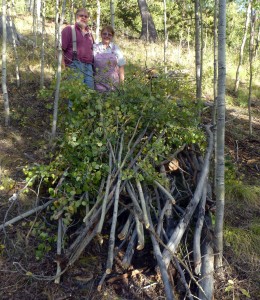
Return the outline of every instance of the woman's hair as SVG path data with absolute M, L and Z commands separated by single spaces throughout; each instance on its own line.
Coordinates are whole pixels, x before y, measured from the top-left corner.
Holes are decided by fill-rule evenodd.
M 112 26 L 108 25 L 106 25 L 102 28 L 101 33 L 101 35 L 104 31 L 108 31 L 109 32 L 114 36 L 115 32 Z
M 86 13 L 87 16 L 88 14 L 88 18 L 90 16 L 89 12 L 84 8 L 81 8 L 77 9 L 77 10 L 75 14 L 77 18 L 77 14 L 78 15 L 82 12 Z

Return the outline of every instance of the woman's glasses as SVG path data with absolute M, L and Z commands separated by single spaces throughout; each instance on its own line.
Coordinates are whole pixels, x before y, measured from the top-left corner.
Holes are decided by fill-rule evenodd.
M 88 15 L 79 14 L 78 16 L 82 18 L 85 17 L 83 18 L 88 18 Z
M 102 35 L 105 36 L 112 37 L 113 35 L 112 34 L 107 32 L 103 32 Z

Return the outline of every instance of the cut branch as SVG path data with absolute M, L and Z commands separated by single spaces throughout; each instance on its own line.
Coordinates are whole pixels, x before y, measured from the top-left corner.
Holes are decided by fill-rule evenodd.
M 175 253 L 180 242 L 186 229 L 195 210 L 201 198 L 203 190 L 206 180 L 208 176 L 210 160 L 213 148 L 213 135 L 208 126 L 206 126 L 206 130 L 208 134 L 209 139 L 209 143 L 207 149 L 205 157 L 205 162 L 202 169 L 197 187 L 196 188 L 194 195 L 187 207 L 183 216 L 171 236 L 167 245 L 171 252 L 166 249 L 163 252 L 163 258 L 166 265 L 168 267 L 173 254 L 171 253 Z
M 53 203 L 55 199 L 52 199 L 44 204 L 22 214 L 6 222 L 1 225 L 0 226 L 0 230 L 2 230 L 6 227 L 15 223 L 29 216 L 42 210 L 46 208 L 51 204 Z

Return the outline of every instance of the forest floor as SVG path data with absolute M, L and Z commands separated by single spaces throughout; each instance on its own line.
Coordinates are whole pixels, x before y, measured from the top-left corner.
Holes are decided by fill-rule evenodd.
M 146 259 L 149 249 L 141 252 L 140 257 L 135 257 L 132 269 L 124 272 L 118 263 L 116 267 L 116 272 L 109 277 L 101 292 L 97 292 L 97 285 L 104 272 L 103 268 L 107 253 L 94 241 L 89 249 L 79 260 L 62 278 L 61 284 L 57 285 L 52 281 L 35 279 L 34 275 L 55 274 L 56 270 L 56 264 L 51 255 L 40 261 L 35 260 L 34 250 L 35 246 L 34 241 L 31 237 L 30 227 L 27 223 L 22 221 L 5 230 L 0 232 L 0 299 L 4 300 L 19 299 L 55 300 L 72 299 L 134 299 L 165 299 L 162 286 L 153 271 L 154 262 Z M 0 190 L 0 220 L 8 220 L 29 209 L 34 203 L 37 195 L 30 193 L 26 195 L 21 195 L 18 202 L 13 202 L 8 200 L 14 193 L 18 193 L 25 185 L 25 177 L 22 170 L 27 165 L 43 163 L 46 152 L 51 151 L 48 147 L 48 140 L 50 129 L 50 119 L 51 111 L 46 107 L 47 103 L 43 100 L 38 100 L 37 93 L 39 87 L 33 81 L 28 83 L 18 90 L 15 86 L 9 86 L 9 95 L 12 118 L 10 128 L 4 127 L 4 119 L 3 110 L 1 110 L 0 139 L 0 184 L 5 187 Z M 247 183 L 255 185 L 260 183 L 260 99 L 254 99 L 252 107 L 253 115 L 253 136 L 248 136 L 248 114 L 247 109 L 236 106 L 227 106 L 226 141 L 226 149 L 227 157 L 237 168 L 237 172 L 242 175 Z M 229 294 L 226 289 L 228 278 L 230 285 L 236 284 L 238 288 L 247 290 L 253 300 L 260 299 L 256 266 L 249 266 L 246 262 L 241 269 L 239 258 L 235 258 L 232 248 L 226 246 L 224 256 L 226 275 L 226 282 L 216 281 L 216 294 L 215 299 L 234 299 L 234 287 Z M 239 221 L 242 225 L 250 222 L 251 214 L 244 214 Z M 228 206 L 228 217 L 235 221 L 237 212 L 232 210 L 232 206 Z M 235 299 L 245 299 L 249 296 L 242 292 L 242 296 Z M 1 108 L 4 102 L 0 100 Z M 248 209 L 242 207 L 241 211 Z M 30 221 L 35 219 L 31 216 Z M 254 270 L 250 272 L 244 270 Z

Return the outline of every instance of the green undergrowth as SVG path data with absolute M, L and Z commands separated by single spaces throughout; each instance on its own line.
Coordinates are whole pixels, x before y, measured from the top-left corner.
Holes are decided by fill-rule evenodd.
M 250 205 L 248 206 L 255 207 L 259 207 L 260 209 L 260 188 L 259 186 L 255 186 L 249 185 L 238 179 L 237 180 L 233 179 L 235 180 L 230 180 L 226 182 L 226 198 L 228 203 L 232 203 L 234 205 L 238 208 L 243 208 L 243 206 Z
M 56 200 L 51 208 L 53 213 L 51 218 L 54 223 L 61 212 L 65 226 L 69 226 L 73 221 L 75 215 L 80 219 L 87 206 L 93 206 L 97 200 L 98 193 L 109 172 L 109 156 L 113 157 L 114 164 L 118 163 L 117 156 L 118 150 L 122 145 L 122 159 L 124 163 L 121 167 L 123 180 L 136 178 L 149 184 L 155 179 L 163 184 L 164 178 L 160 174 L 157 167 L 162 161 L 170 157 L 178 149 L 186 144 L 199 144 L 202 150 L 205 145 L 205 136 L 203 130 L 199 127 L 200 121 L 198 117 L 200 108 L 192 99 L 189 85 L 174 83 L 172 79 L 164 77 L 158 78 L 152 84 L 147 78 L 136 73 L 120 89 L 110 93 L 102 94 L 89 89 L 77 79 L 65 73 L 60 90 L 61 106 L 59 120 L 58 136 L 55 149 L 49 153 L 50 164 L 25 167 L 24 171 L 31 186 L 39 188 L 39 184 Z M 41 91 L 41 97 L 51 97 L 53 89 Z M 142 172 L 136 172 L 128 166 L 134 161 Z M 68 98 L 72 103 L 72 107 L 68 110 Z M 88 193 L 88 200 L 81 196 Z M 186 98 L 180 96 L 184 94 L 186 88 Z
M 232 249 L 237 256 L 239 256 L 246 253 L 250 259 L 251 260 L 258 258 L 259 260 L 260 254 L 260 230 L 259 219 L 255 219 L 251 224 L 249 224 L 248 228 L 240 228 L 228 226 L 225 228 L 224 233 L 226 243 L 232 247 Z
M 260 187 L 256 185 L 250 185 L 245 182 L 245 178 L 236 174 L 234 166 L 232 169 L 230 166 L 226 172 L 226 191 L 225 218 L 224 239 L 226 247 L 225 255 L 229 256 L 229 262 L 234 266 L 238 266 L 240 278 L 248 278 L 248 282 L 251 282 L 252 285 L 246 287 L 251 292 L 247 296 L 248 298 L 257 299 L 260 292 L 259 285 L 259 272 L 260 246 Z M 242 284 L 243 283 L 239 283 L 240 288 Z
M 248 185 L 240 180 L 233 180 L 226 183 L 226 205 L 225 220 L 226 227 L 224 232 L 225 240 L 232 248 L 232 250 L 238 257 L 243 254 L 247 253 L 249 261 L 257 257 L 260 258 L 260 220 L 259 216 L 260 212 L 260 187 Z

